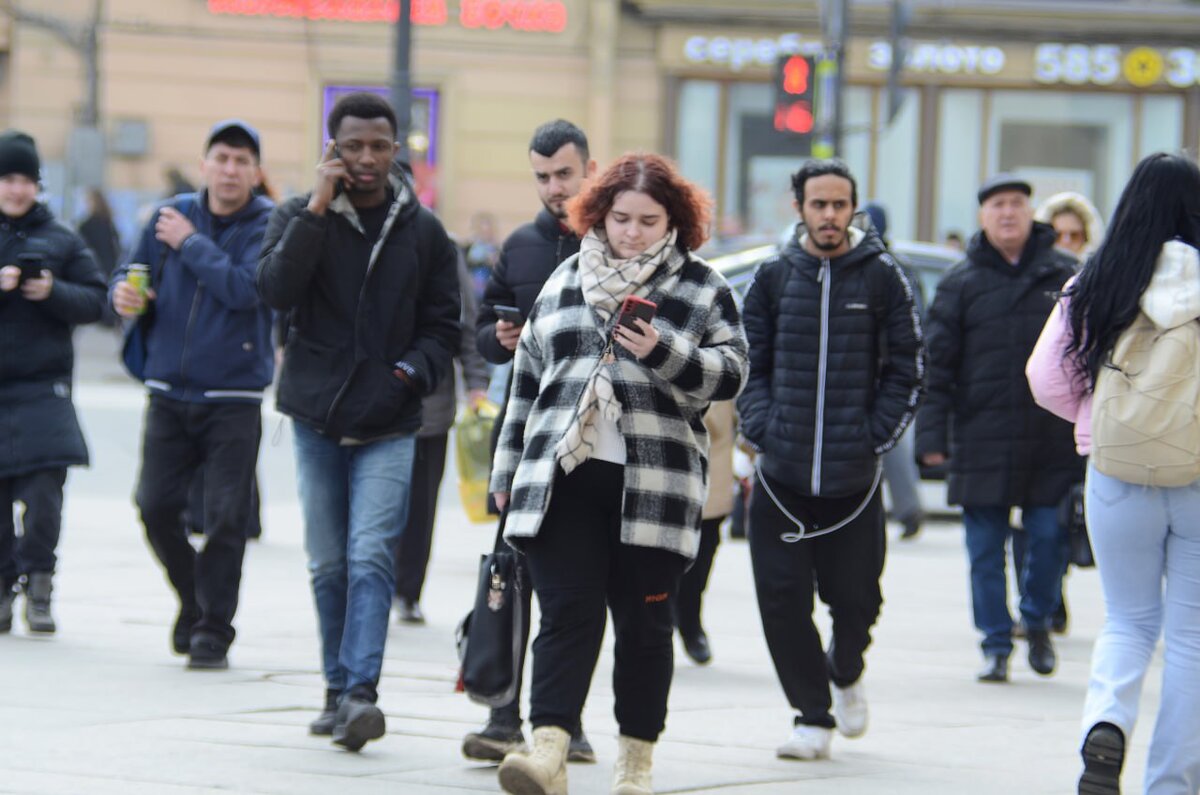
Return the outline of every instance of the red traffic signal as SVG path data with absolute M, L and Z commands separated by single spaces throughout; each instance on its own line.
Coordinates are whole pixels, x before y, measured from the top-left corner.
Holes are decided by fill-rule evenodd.
M 811 134 L 815 126 L 814 110 L 815 102 L 815 58 L 809 56 L 791 55 L 778 60 L 776 68 L 774 122 L 775 129 L 781 132 L 797 134 Z

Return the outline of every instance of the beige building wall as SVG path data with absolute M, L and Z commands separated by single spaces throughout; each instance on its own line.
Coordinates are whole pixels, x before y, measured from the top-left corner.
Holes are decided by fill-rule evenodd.
M 323 88 L 331 84 L 388 84 L 391 67 L 392 26 L 384 22 L 359 23 L 213 14 L 204 0 L 107 0 L 101 43 L 100 119 L 106 132 L 117 121 L 144 121 L 149 129 L 149 149 L 144 157 L 108 157 L 109 189 L 164 193 L 164 170 L 173 166 L 195 181 L 207 128 L 218 119 L 239 115 L 258 126 L 263 136 L 264 164 L 274 185 L 284 193 L 307 191 L 324 132 L 319 129 Z M 538 207 L 525 150 L 534 127 L 557 116 L 573 120 L 594 134 L 593 153 L 603 161 L 630 149 L 659 149 L 664 115 L 653 31 L 621 15 L 618 0 L 566 0 L 569 24 L 561 34 L 467 29 L 457 25 L 457 0 L 446 0 L 450 19 L 444 27 L 414 27 L 413 85 L 439 90 L 438 211 L 451 231 L 465 233 L 470 215 L 481 210 L 496 214 L 503 234 L 532 217 Z M 0 93 L 4 125 L 20 127 L 37 137 L 45 161 L 63 161 L 73 115 L 83 95 L 83 70 L 78 56 L 51 34 L 26 23 L 13 24 L 8 74 Z M 43 12 L 81 23 L 91 9 L 91 0 L 58 0 Z M 591 36 L 593 17 L 616 19 L 599 42 Z

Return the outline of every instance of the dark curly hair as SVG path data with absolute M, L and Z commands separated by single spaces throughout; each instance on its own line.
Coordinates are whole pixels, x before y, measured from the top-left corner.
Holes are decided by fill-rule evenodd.
M 677 244 L 681 250 L 695 251 L 707 240 L 711 216 L 711 200 L 704 191 L 682 177 L 670 160 L 657 154 L 633 153 L 621 157 L 604 171 L 601 176 L 584 189 L 568 206 L 570 225 L 581 237 L 594 227 L 602 226 L 618 194 L 631 190 L 644 193 L 666 209 L 669 227 L 678 231 Z

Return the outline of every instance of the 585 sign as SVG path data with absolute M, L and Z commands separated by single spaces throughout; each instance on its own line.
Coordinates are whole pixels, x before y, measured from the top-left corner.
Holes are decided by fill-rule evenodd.
M 1200 53 L 1193 49 L 1181 47 L 1164 50 L 1147 47 L 1138 47 L 1126 50 L 1116 45 L 1096 45 L 1045 43 L 1038 46 L 1035 52 L 1034 78 L 1042 84 L 1058 84 L 1111 86 L 1123 78 L 1134 87 L 1145 88 L 1163 83 L 1178 88 L 1186 88 L 1200 83 Z

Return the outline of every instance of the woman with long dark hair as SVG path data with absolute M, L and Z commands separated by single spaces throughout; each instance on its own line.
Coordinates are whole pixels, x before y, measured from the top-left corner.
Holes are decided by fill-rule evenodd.
M 1084 710 L 1082 752 L 1084 767 L 1077 791 L 1083 795 L 1118 794 L 1121 769 L 1137 715 L 1143 679 L 1160 634 L 1165 634 L 1165 666 L 1161 701 L 1144 779 L 1146 795 L 1194 795 L 1200 791 L 1200 480 L 1177 488 L 1130 483 L 1099 471 L 1093 461 L 1087 475 L 1086 514 L 1105 599 L 1106 619 L 1093 651 L 1091 678 Z M 1105 241 L 1070 285 L 1047 323 L 1026 369 L 1034 396 L 1043 407 L 1075 423 L 1077 447 L 1082 455 L 1092 451 L 1092 404 L 1098 376 L 1108 366 L 1119 338 L 1143 314 L 1163 333 L 1200 319 L 1200 168 L 1189 158 L 1159 153 L 1142 160 L 1123 192 Z
M 567 792 L 566 761 L 570 731 L 578 725 L 611 609 L 615 631 L 614 696 L 620 734 L 613 793 L 650 795 L 652 748 L 664 726 L 673 667 L 672 606 L 682 572 L 700 547 L 700 516 L 706 493 L 708 438 L 703 419 L 710 402 L 735 398 L 747 373 L 747 345 L 732 291 L 720 275 L 691 253 L 704 242 L 708 224 L 708 200 L 660 155 L 640 154 L 623 156 L 572 203 L 570 223 L 583 238 L 579 254 L 567 260 L 550 276 L 528 318 L 516 351 L 512 389 L 494 461 L 491 490 L 506 516 L 505 539 L 524 551 L 543 617 L 534 651 L 531 694 L 532 752 L 508 754 L 498 773 L 505 791 L 533 795 Z M 651 321 L 622 312 L 628 299 L 657 305 Z

